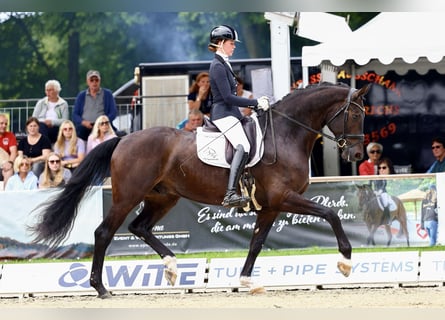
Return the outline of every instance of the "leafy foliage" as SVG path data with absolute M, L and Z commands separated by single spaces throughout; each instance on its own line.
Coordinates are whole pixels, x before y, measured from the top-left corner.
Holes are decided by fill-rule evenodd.
M 85 74 L 90 69 L 99 69 L 103 75 L 102 86 L 115 90 L 132 78 L 134 67 L 143 62 L 211 60 L 211 54 L 207 49 L 209 32 L 212 27 L 221 24 L 229 24 L 237 29 L 242 42 L 237 44 L 237 49 L 234 58 L 240 59 L 270 57 L 270 31 L 263 12 L 118 12 L 41 12 L 37 13 L 10 13 L 0 21 L 0 55 L 2 62 L 0 73 L 0 99 L 37 98 L 44 96 L 44 83 L 50 79 L 57 79 L 62 83 L 62 97 L 72 97 L 85 87 Z M 299 56 L 303 45 L 312 44 L 309 40 L 291 37 L 291 56 Z

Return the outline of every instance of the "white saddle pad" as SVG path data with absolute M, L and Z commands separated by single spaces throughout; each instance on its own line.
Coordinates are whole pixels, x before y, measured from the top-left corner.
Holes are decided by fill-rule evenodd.
M 198 127 L 196 140 L 197 142 L 197 150 L 198 158 L 205 163 L 214 166 L 230 168 L 230 164 L 226 160 L 225 156 L 226 138 L 221 132 L 203 132 L 202 127 Z M 252 167 L 260 160 L 264 152 L 262 134 L 256 114 L 252 114 L 251 117 L 254 121 L 256 126 L 256 147 L 255 154 L 251 161 L 245 167 Z

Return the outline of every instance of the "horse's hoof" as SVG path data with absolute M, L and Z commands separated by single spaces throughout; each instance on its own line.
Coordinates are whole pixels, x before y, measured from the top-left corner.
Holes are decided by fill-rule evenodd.
M 174 272 L 168 269 L 165 269 L 164 272 L 164 276 L 168 283 L 169 284 L 172 286 L 174 286 L 177 278 L 177 274 Z
M 349 276 L 351 272 L 352 266 L 351 260 L 347 259 L 343 259 L 337 263 L 337 266 L 340 272 L 346 277 L 348 277 Z
M 105 299 L 113 298 L 112 297 L 112 296 L 110 292 L 106 291 L 107 292 L 98 295 L 98 298 Z
M 177 266 L 176 257 L 166 256 L 163 258 L 164 266 L 165 264 L 164 276 L 168 283 L 172 286 L 174 286 L 177 278 Z
M 262 294 L 266 293 L 266 289 L 262 286 L 256 286 L 258 287 L 251 288 L 249 291 L 249 293 L 253 295 L 258 294 Z
M 256 284 L 252 282 L 250 277 L 243 276 L 241 277 L 240 278 L 240 283 L 241 285 L 249 288 L 249 293 L 252 294 L 262 294 L 266 292 L 265 288 L 263 286 L 259 285 Z

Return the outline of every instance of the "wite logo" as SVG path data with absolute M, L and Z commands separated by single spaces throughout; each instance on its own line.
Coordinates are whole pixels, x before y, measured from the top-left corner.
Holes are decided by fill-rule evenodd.
M 63 287 L 72 287 L 79 286 L 85 288 L 90 288 L 89 277 L 89 272 L 88 268 L 84 265 L 80 263 L 72 263 L 68 271 L 63 274 L 59 279 L 59 285 Z

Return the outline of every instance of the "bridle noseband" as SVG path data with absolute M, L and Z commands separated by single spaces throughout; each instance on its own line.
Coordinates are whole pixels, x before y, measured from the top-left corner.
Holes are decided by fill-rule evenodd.
M 338 137 L 333 137 L 325 135 L 326 137 L 336 142 L 338 147 L 342 149 L 346 147 L 348 142 L 347 139 L 359 139 L 359 141 L 364 141 L 364 134 L 351 134 L 345 133 L 346 126 L 348 121 L 349 109 L 352 105 L 357 107 L 364 114 L 366 109 L 362 106 L 356 102 L 351 100 L 352 96 L 356 89 L 352 88 L 349 91 L 347 99 L 344 105 L 335 113 L 331 119 L 327 121 L 326 126 L 333 122 L 335 118 L 341 114 L 341 112 L 344 112 L 343 133 Z M 348 146 L 351 147 L 358 144 L 358 142 Z

